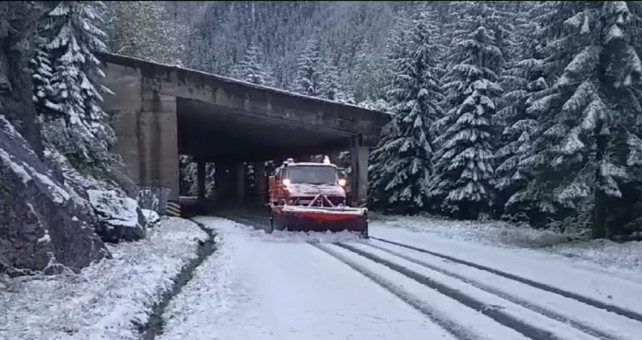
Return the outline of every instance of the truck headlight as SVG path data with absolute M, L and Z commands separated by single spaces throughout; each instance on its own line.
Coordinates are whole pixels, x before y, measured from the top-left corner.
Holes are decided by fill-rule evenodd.
M 338 184 L 343 187 L 347 184 L 347 183 L 346 179 L 342 178 L 340 180 L 339 178 Z

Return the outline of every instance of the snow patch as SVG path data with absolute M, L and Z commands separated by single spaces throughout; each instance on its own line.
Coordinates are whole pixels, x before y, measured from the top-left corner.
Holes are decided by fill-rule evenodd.
M 108 246 L 113 256 L 84 269 L 78 274 L 67 273 L 59 275 L 22 277 L 6 280 L 0 277 L 0 305 L 2 325 L 0 329 L 0 339 L 139 339 L 139 334 L 131 320 L 137 319 L 139 323 L 145 323 L 153 305 L 162 294 L 171 288 L 174 277 L 189 260 L 195 258 L 198 240 L 204 240 L 208 237 L 196 224 L 180 218 L 164 218 L 158 227 L 152 230 L 146 239 L 136 242 L 127 242 Z
M 155 211 L 147 209 L 141 209 L 144 218 L 146 222 L 146 226 L 152 226 L 156 224 L 160 221 L 160 217 L 158 213 Z
M 14 173 L 22 179 L 23 184 L 26 184 L 34 178 L 26 171 L 25 167 L 12 160 L 12 157 L 4 150 L 0 149 L 0 157 L 5 165 L 11 168 Z
M 15 159 L 5 151 L 0 149 L 0 157 L 5 165 L 7 165 L 21 180 L 24 185 L 36 178 L 38 183 L 45 186 L 51 195 L 54 202 L 60 204 L 65 202 L 70 198 L 70 194 L 67 191 L 50 179 L 50 177 L 41 173 L 37 170 L 23 162 Z
M 45 230 L 44 233 L 44 235 L 37 240 L 38 243 L 47 242 L 51 242 L 51 239 L 48 230 Z

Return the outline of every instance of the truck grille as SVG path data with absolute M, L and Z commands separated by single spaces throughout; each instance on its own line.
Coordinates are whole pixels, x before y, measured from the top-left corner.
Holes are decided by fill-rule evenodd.
M 314 196 L 310 196 L 308 197 L 298 197 L 295 201 L 294 205 L 299 205 L 306 206 L 311 203 L 314 198 Z M 335 206 L 339 205 L 344 204 L 345 199 L 343 197 L 339 196 L 327 196 L 328 200 Z

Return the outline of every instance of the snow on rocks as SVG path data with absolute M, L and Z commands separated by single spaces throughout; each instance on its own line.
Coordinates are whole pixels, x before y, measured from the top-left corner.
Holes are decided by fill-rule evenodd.
M 196 257 L 197 244 L 208 236 L 195 224 L 184 219 L 167 218 L 151 231 L 145 240 L 108 246 L 114 258 L 101 261 L 85 268 L 78 274 L 21 277 L 12 279 L 2 278 L 0 285 L 0 325 L 0 339 L 137 339 L 139 335 L 133 320 L 140 325 L 145 323 L 153 305 L 161 295 L 172 287 L 173 280 L 184 264 Z
M 145 227 L 148 228 L 155 226 L 160 220 L 160 215 L 155 211 L 147 209 L 141 209 L 145 222 Z
M 90 226 L 92 216 L 85 213 L 80 205 L 69 198 L 73 197 L 55 173 L 56 168 L 45 163 L 34 153 L 29 144 L 16 130 L 10 122 L 0 117 L 0 185 L 0 209 L 11 212 L 0 226 L 0 262 L 14 275 L 26 274 L 35 271 L 41 271 L 51 264 L 52 259 L 76 271 L 94 261 L 109 255 L 108 251 Z M 71 216 L 80 216 L 74 221 Z
M 87 190 L 90 202 L 99 220 L 96 232 L 106 241 L 116 242 L 121 239 L 128 240 L 137 240 L 145 237 L 145 220 L 138 206 L 137 201 L 133 199 L 120 194 L 114 190 Z

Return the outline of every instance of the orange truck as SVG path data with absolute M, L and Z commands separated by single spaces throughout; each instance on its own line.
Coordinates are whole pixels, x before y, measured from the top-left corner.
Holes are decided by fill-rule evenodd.
M 367 209 L 346 206 L 346 178 L 342 176 L 342 171 L 326 157 L 322 163 L 312 162 L 295 162 L 291 159 L 283 163 L 269 179 L 268 183 L 271 230 L 308 231 L 330 231 L 337 232 L 345 230 L 358 233 L 363 237 L 368 238 Z

